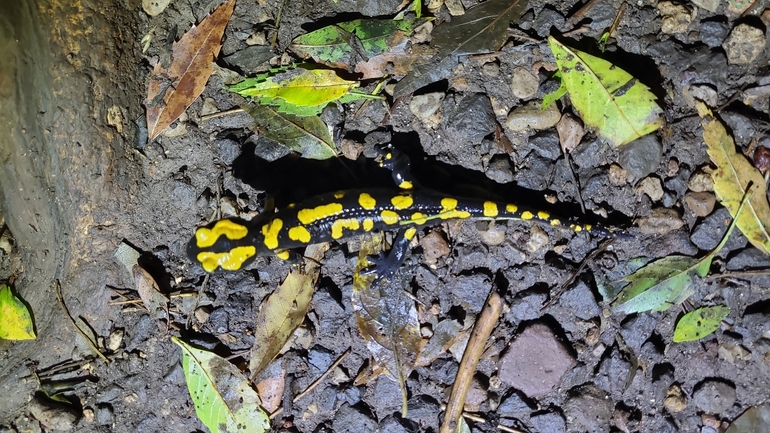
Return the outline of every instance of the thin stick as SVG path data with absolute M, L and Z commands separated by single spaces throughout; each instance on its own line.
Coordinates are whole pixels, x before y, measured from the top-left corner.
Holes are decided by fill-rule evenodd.
M 308 394 L 324 380 L 351 352 L 351 348 L 348 348 L 329 368 L 304 391 L 293 398 L 292 402 L 295 403 L 302 398 Z M 283 411 L 283 407 L 280 407 L 270 414 L 270 419 L 272 419 L 279 415 Z
M 501 314 L 503 302 L 493 286 L 484 308 L 475 324 L 459 367 L 452 389 L 449 401 L 439 433 L 451 433 L 455 431 L 459 420 L 462 415 L 466 397 L 483 350 Z
M 201 116 L 200 119 L 201 121 L 205 121 L 216 118 L 221 117 L 228 115 L 240 113 L 246 111 L 242 108 L 234 108 L 234 109 L 213 113 Z
M 483 418 L 469 413 L 463 412 L 462 416 L 467 419 L 471 420 L 478 423 L 485 423 L 488 421 Z M 506 425 L 497 424 L 497 428 L 498 430 L 510 433 L 525 433 L 524 431 L 505 426 Z
M 109 359 L 104 355 L 100 351 L 91 340 L 78 326 L 75 321 L 72 317 L 65 304 L 61 292 L 61 287 L 58 278 L 55 282 L 55 293 L 58 301 L 60 305 L 64 311 L 67 317 L 77 332 L 83 337 L 94 352 L 108 364 L 110 363 Z
M 598 0 L 589 0 L 586 4 L 581 7 L 575 14 L 568 18 L 568 22 L 573 25 L 582 19 L 598 2 Z

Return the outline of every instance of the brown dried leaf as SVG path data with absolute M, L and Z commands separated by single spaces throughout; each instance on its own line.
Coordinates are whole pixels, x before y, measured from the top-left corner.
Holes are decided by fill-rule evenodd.
M 155 139 L 162 131 L 179 117 L 184 111 L 202 92 L 213 70 L 213 63 L 221 48 L 221 40 L 226 26 L 232 14 L 236 0 L 228 0 L 207 17 L 197 26 L 193 26 L 179 41 L 174 43 L 172 49 L 172 63 L 168 69 L 163 68 L 160 62 L 156 65 L 148 86 L 148 96 L 145 102 L 147 109 L 147 124 L 150 141 Z
M 134 265 L 132 269 L 134 278 L 135 287 L 144 305 L 147 309 L 151 317 L 156 320 L 162 320 L 166 318 L 167 313 L 169 298 L 161 292 L 159 287 L 153 277 L 145 270 L 138 265 Z

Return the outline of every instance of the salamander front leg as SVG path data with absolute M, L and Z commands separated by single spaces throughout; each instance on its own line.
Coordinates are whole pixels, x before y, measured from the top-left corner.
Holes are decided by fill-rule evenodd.
M 396 271 L 402 266 L 410 250 L 410 243 L 416 233 L 416 228 L 403 229 L 398 232 L 389 252 L 385 253 L 381 253 L 373 259 L 373 264 L 361 272 L 364 275 L 376 274 L 375 280 L 372 283 L 372 287 L 381 280 L 391 280 Z
M 410 159 L 407 156 L 391 145 L 387 145 L 376 148 L 379 158 L 379 163 L 381 167 L 389 169 L 392 173 L 393 178 L 396 184 L 400 189 L 407 190 L 411 190 L 417 187 L 417 184 L 411 175 Z

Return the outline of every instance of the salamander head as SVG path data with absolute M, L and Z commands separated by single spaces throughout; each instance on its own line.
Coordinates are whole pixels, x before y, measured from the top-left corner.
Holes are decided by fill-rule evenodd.
M 249 240 L 253 237 L 249 235 L 249 226 L 248 221 L 237 218 L 226 218 L 198 228 L 191 240 L 187 244 L 186 251 L 190 260 L 201 265 L 206 272 L 213 272 L 219 268 L 229 271 L 238 270 L 252 261 L 257 256 L 257 249 L 255 244 Z

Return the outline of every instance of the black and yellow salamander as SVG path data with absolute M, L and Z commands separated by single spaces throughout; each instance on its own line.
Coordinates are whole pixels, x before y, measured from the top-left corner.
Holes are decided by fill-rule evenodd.
M 588 231 L 604 236 L 612 234 L 606 229 L 572 221 L 563 221 L 545 212 L 515 204 L 449 196 L 433 191 L 414 187 L 415 183 L 406 174 L 409 164 L 408 159 L 394 148 L 381 149 L 383 159 L 381 165 L 391 169 L 399 189 L 346 190 L 317 196 L 274 212 L 266 212 L 249 221 L 238 218 L 225 218 L 198 228 L 187 246 L 187 254 L 191 260 L 200 264 L 206 272 L 212 272 L 220 268 L 229 271 L 239 270 L 259 256 L 274 255 L 283 259 L 291 258 L 290 250 L 311 244 L 342 239 L 373 231 L 400 230 L 385 266 L 399 267 L 410 242 L 419 228 L 457 219 L 538 220 L 554 226 L 565 226 L 577 232 Z

